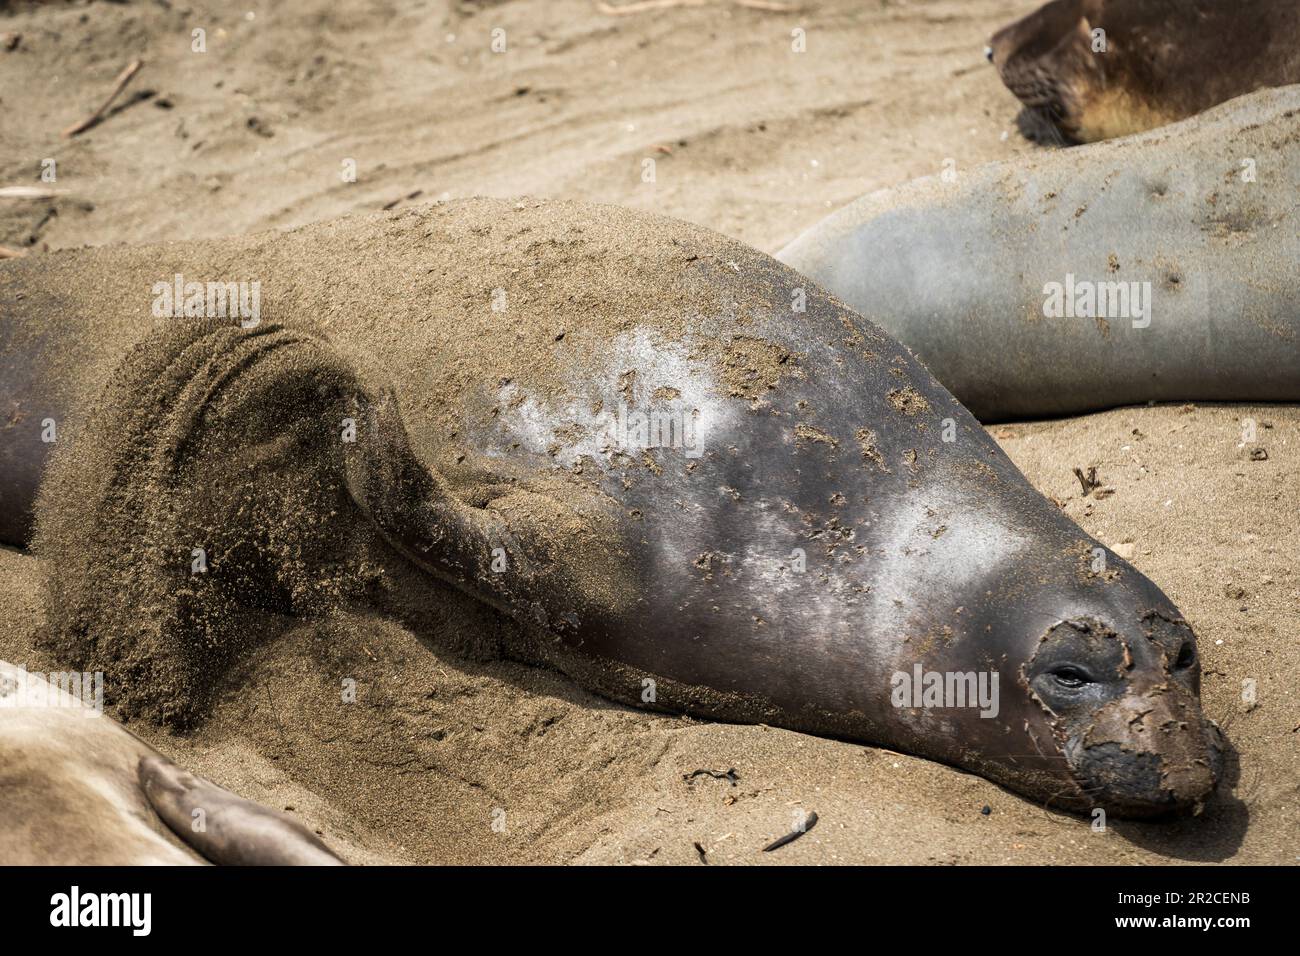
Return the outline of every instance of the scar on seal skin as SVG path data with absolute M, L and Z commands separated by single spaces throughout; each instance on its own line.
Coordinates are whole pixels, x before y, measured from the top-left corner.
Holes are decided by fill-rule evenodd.
M 1263 88 L 1300 82 L 1300 6 L 1292 0 L 1055 0 L 995 33 L 984 53 L 995 66 L 1006 87 L 1026 106 L 1019 125 L 1028 138 L 1061 144 L 1087 142 L 1128 135 L 1187 118 L 1234 97 Z

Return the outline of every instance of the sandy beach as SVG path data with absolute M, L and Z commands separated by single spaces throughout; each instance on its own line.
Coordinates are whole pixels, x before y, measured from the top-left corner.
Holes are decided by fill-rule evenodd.
M 826 0 L 781 13 L 719 1 L 619 16 L 592 2 L 247 3 L 237 8 L 199 0 L 185 7 L 164 3 L 4 4 L 1 14 L 0 71 L 0 184 L 38 185 L 42 159 L 56 159 L 58 198 L 0 202 L 0 245 L 36 256 L 55 249 L 243 234 L 449 198 L 528 195 L 612 203 L 689 220 L 771 253 L 831 211 L 873 189 L 1037 150 L 1015 130 L 1018 106 L 981 55 L 991 31 L 1035 6 L 1024 0 Z M 377 613 L 292 621 L 228 675 L 209 719 L 184 735 L 136 719 L 129 727 L 177 762 L 244 796 L 295 815 L 351 863 L 810 864 L 1295 864 L 1300 792 L 1300 407 L 1201 404 L 1127 408 L 1062 420 L 994 425 L 989 431 L 1039 491 L 1163 588 L 1197 631 L 1204 668 L 1203 703 L 1235 748 L 1226 782 L 1200 816 L 1161 824 L 1115 821 L 1098 833 L 1086 818 L 1040 806 L 976 776 L 913 756 L 761 726 L 734 726 L 635 711 L 592 696 L 559 674 L 509 662 L 472 660 Z M 0 658 L 35 669 L 58 669 L 36 646 L 44 620 L 41 558 L 0 548 Z M 493 613 L 446 587 L 442 635 L 493 628 Z M 70 140 L 59 132 L 94 110 L 132 59 L 145 64 L 102 122 Z M 818 813 L 816 828 L 777 852 L 760 852 L 807 809 Z M 339 671 L 357 676 L 357 705 L 337 707 Z M 1085 496 L 1073 469 L 1095 467 L 1101 490 Z M 807 52 L 792 51 L 792 31 L 802 31 Z M 1243 681 L 1255 682 L 1255 703 L 1243 700 Z M 205 52 L 194 52 L 194 29 L 204 30 Z

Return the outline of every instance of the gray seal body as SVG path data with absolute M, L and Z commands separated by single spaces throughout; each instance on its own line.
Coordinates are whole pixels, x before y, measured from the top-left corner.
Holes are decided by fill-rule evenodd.
M 1151 401 L 1300 401 L 1300 86 L 1244 96 L 1192 120 L 1125 139 L 1026 157 L 925 179 L 866 196 L 815 225 L 779 253 L 777 258 L 804 273 L 900 340 L 982 421 L 1060 415 Z

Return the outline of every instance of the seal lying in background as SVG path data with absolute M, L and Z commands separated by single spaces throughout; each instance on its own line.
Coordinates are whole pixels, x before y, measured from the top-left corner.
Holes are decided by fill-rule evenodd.
M 936 176 L 865 196 L 812 227 L 777 254 L 779 259 L 811 277 L 857 311 L 876 320 L 914 353 L 982 421 L 1069 414 L 1148 401 L 1300 401 L 1300 88 L 1290 87 L 1244 97 L 1186 123 L 1120 141 L 978 167 L 949 183 Z
M 237 652 L 275 633 L 277 615 L 323 613 L 345 601 L 388 601 L 391 561 L 410 562 L 521 622 L 496 645 L 474 649 L 559 668 L 586 687 L 620 702 L 740 722 L 761 722 L 891 746 L 971 769 L 1050 805 L 1146 816 L 1200 807 L 1219 777 L 1223 740 L 1199 707 L 1199 664 L 1193 632 L 1155 584 L 1090 538 L 1030 486 L 977 422 L 896 342 L 773 259 L 695 226 L 606 206 L 473 200 L 313 225 L 287 233 L 149 247 L 66 251 L 0 267 L 1 354 L 30 373 L 0 397 L 13 420 L 0 461 L 39 467 L 41 421 L 64 423 L 37 506 L 37 550 L 50 561 L 50 649 L 106 672 L 123 709 L 179 723 L 200 717 L 203 698 Z M 177 275 L 195 312 L 213 300 L 201 281 L 260 283 L 260 319 L 248 330 L 233 321 L 154 317 Z M 445 601 L 432 581 L 418 589 Z
M 338 865 L 341 861 L 298 822 L 246 800 L 180 769 L 110 718 L 96 714 L 81 700 L 43 678 L 0 660 L 0 833 L 0 861 L 7 865 L 173 865 L 211 862 L 235 865 Z
M 1228 100 L 1267 87 L 1300 83 L 1300 6 L 1292 0 L 1053 0 L 1031 14 L 996 32 L 985 52 L 1005 84 L 1025 106 L 1031 121 L 1071 142 L 1087 142 L 1128 135 L 1184 119 Z

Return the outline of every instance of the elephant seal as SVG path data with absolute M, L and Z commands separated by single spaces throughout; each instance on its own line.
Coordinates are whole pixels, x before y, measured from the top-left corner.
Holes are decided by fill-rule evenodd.
M 1220 776 L 1223 740 L 1200 708 L 1195 634 L 1155 584 L 1095 542 L 1033 489 L 981 427 L 901 345 L 775 260 L 699 227 L 618 208 L 559 202 L 468 200 L 317 224 L 285 233 L 147 247 L 65 251 L 0 267 L 0 313 L 36 384 L 2 397 L 28 425 L 2 433 L 12 460 L 43 454 L 36 424 L 50 417 L 64 423 L 36 505 L 36 550 L 49 561 L 49 649 L 114 674 L 122 709 L 181 724 L 200 717 L 204 696 L 239 652 L 274 635 L 284 615 L 326 614 L 350 601 L 388 602 L 399 578 L 434 602 L 448 601 L 447 583 L 499 609 L 514 623 L 474 649 L 553 667 L 613 701 L 737 722 L 761 722 L 890 746 L 970 769 L 1053 806 L 1147 817 L 1201 806 Z M 211 283 L 260 283 L 260 323 L 214 318 Z M 174 316 L 173 280 L 195 317 Z
M 778 259 L 803 272 L 898 338 L 982 421 L 1071 414 L 1128 404 L 1174 401 L 1300 401 L 1300 228 L 1300 86 L 1243 97 L 1185 123 L 1122 140 L 982 166 L 948 180 L 934 176 L 864 197 L 816 224 L 778 253 Z
M 185 865 L 205 862 L 251 865 L 337 865 L 342 862 L 297 821 L 248 801 L 180 768 L 73 692 L 71 679 L 53 683 L 43 676 L 0 660 L 0 789 L 0 859 L 7 865 Z M 86 687 L 78 673 L 75 688 Z
M 985 51 L 1006 86 L 1026 107 L 1028 131 L 1049 130 L 1066 142 L 1089 142 L 1128 135 L 1182 120 L 1242 94 L 1300 82 L 1300 8 L 1291 0 L 1053 0 L 1031 14 L 997 31 Z

